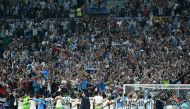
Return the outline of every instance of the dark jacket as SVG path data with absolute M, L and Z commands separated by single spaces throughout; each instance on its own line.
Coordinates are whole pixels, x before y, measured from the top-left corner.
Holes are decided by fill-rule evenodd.
M 90 102 L 89 97 L 83 97 L 81 102 L 80 109 L 90 109 Z
M 156 104 L 156 109 L 164 109 L 164 102 L 160 100 L 157 100 L 155 106 Z
M 11 107 L 16 106 L 17 108 L 18 104 L 18 95 L 14 96 L 12 95 L 14 94 L 11 94 L 8 99 Z M 16 101 L 16 105 L 15 103 Z

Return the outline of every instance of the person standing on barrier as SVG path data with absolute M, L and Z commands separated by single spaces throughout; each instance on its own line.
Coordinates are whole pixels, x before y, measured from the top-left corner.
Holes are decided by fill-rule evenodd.
M 90 101 L 88 96 L 86 95 L 88 95 L 86 91 L 83 91 L 82 94 L 82 98 L 81 102 L 80 109 L 90 109 Z
M 103 96 L 99 93 L 101 92 L 96 92 L 95 96 L 93 97 L 94 101 L 95 109 L 103 109 L 103 100 L 104 102 Z

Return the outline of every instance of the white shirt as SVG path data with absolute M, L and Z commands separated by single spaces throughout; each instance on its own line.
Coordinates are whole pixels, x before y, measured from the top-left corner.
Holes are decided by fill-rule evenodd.
M 93 98 L 95 102 L 95 104 L 99 104 L 103 103 L 103 97 L 101 96 L 94 96 L 94 98 Z
M 80 106 L 82 99 L 78 99 L 78 101 L 77 101 Z
M 130 109 L 137 109 L 137 106 L 139 105 L 135 104 L 135 100 L 133 99 L 131 103 L 133 104 L 131 106 L 130 104 Z M 140 108 L 138 107 L 138 109 L 142 109 Z
M 71 9 L 70 14 L 70 18 L 74 18 L 75 16 L 75 10 L 73 9 Z
M 63 107 L 62 100 L 61 98 L 57 99 L 56 104 L 55 108 L 56 107 L 60 108 L 61 107 L 62 108 Z
M 123 98 L 124 109 L 127 108 L 129 108 L 129 100 L 130 99 L 126 98 L 124 100 Z
M 48 103 L 48 107 L 47 105 L 46 109 L 53 109 L 53 98 L 45 98 L 45 101 L 49 102 Z
M 36 109 L 36 102 L 34 100 L 30 100 L 30 109 Z
M 18 109 L 23 109 L 23 101 L 22 103 L 19 99 L 18 104 Z
M 147 102 L 146 106 L 147 108 L 148 109 L 153 109 L 154 107 L 154 100 L 152 99 L 148 99 Z
M 111 100 L 112 103 L 110 105 L 110 109 L 114 109 L 115 107 L 115 101 L 113 100 Z
M 33 36 L 36 36 L 37 35 L 37 31 L 34 27 L 33 32 Z
M 71 98 L 69 96 L 65 96 L 67 97 L 64 97 L 64 103 L 65 103 L 63 107 L 65 108 L 63 109 L 70 109 Z
M 90 100 L 90 109 L 93 109 L 94 99 L 93 98 L 89 98 Z
M 164 107 L 166 108 L 164 109 L 180 109 L 176 106 L 172 105 L 168 105 Z M 152 109 L 153 109 L 153 108 L 152 107 Z M 182 109 L 183 109 L 183 108 L 182 107 Z
M 49 82 L 47 84 L 47 89 L 50 93 L 51 91 L 51 86 Z
M 144 103 L 145 105 L 144 99 L 138 99 L 137 101 L 138 109 L 144 109 Z
M 72 107 L 70 108 L 75 109 L 79 109 L 77 107 L 78 103 L 78 99 L 72 99 L 72 104 L 71 105 Z
M 109 109 L 109 105 L 108 104 L 109 100 L 105 100 L 103 103 L 103 109 Z
M 103 107 L 103 97 L 101 96 L 94 96 L 94 98 L 93 98 L 95 103 L 95 107 Z

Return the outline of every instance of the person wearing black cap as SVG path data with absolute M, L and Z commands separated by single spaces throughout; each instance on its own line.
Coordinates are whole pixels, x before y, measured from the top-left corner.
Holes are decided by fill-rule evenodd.
M 90 109 L 90 101 L 88 96 L 86 95 L 88 95 L 86 91 L 83 91 L 82 94 L 82 98 L 81 102 L 80 109 Z

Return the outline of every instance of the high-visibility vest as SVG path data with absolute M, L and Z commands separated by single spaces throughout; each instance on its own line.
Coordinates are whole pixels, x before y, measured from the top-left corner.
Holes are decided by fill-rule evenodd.
M 165 84 L 169 84 L 169 80 L 163 80 L 164 85 Z
M 77 8 L 77 17 L 81 17 L 82 15 L 82 13 L 81 8 Z
M 170 83 L 169 80 L 164 80 L 163 83 L 165 88 L 167 88 Z

